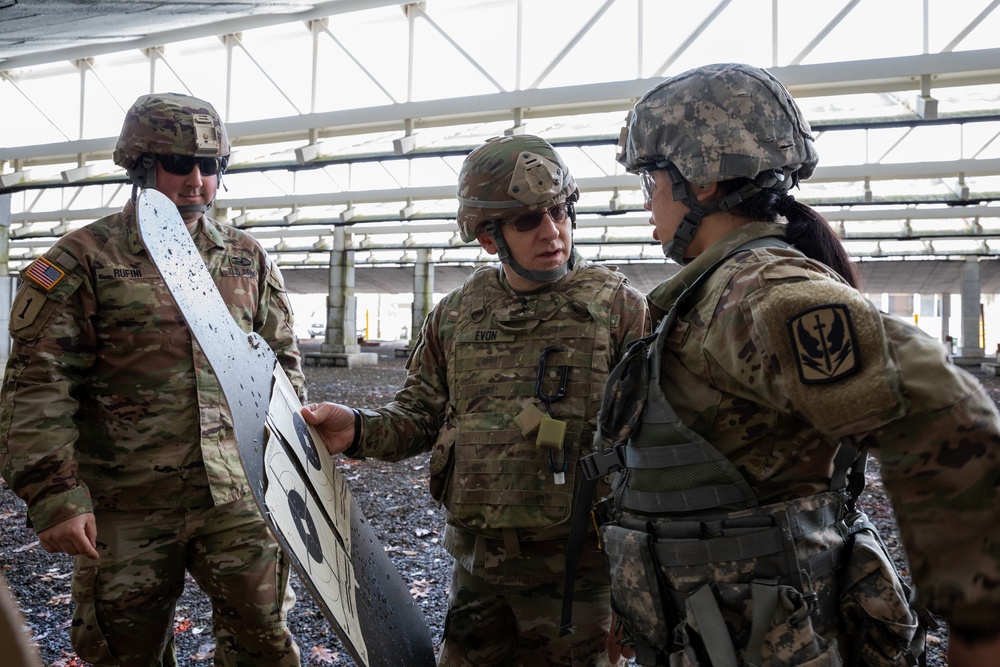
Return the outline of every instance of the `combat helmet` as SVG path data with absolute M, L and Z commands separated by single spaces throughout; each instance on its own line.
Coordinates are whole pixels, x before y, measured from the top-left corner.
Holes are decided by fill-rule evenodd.
M 219 183 L 227 165 L 231 147 L 223 122 L 211 104 L 195 97 L 172 93 L 141 95 L 127 112 L 113 155 L 114 162 L 125 169 L 133 185 L 133 199 L 137 188 L 155 187 L 155 155 L 172 155 L 220 158 Z M 205 210 L 206 206 L 197 206 L 201 211 Z
M 635 105 L 628 118 L 620 140 L 618 160 L 630 172 L 664 169 L 669 173 L 675 199 L 692 209 L 678 228 L 669 256 L 680 264 L 703 216 L 718 210 L 728 210 L 763 189 L 788 190 L 811 176 L 819 162 L 810 128 L 787 89 L 767 71 L 744 64 L 722 63 L 696 68 L 665 80 L 647 92 Z M 714 183 L 741 177 L 751 179 L 744 187 L 706 205 L 698 204 L 689 183 Z
M 470 153 L 463 163 L 459 178 L 457 223 L 462 241 L 473 241 L 484 228 L 497 245 L 500 260 L 526 279 L 540 283 L 554 282 L 567 273 L 574 264 L 575 253 L 570 251 L 570 261 L 558 268 L 544 271 L 530 271 L 519 265 L 512 256 L 501 231 L 501 222 L 532 211 L 544 211 L 563 202 L 567 203 L 568 214 L 575 230 L 575 216 L 574 203 L 579 199 L 579 190 L 568 168 L 554 148 L 545 140 L 533 135 L 515 135 L 490 139 Z

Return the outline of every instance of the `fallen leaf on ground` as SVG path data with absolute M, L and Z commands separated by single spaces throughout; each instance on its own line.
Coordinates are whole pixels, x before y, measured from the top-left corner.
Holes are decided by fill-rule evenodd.
M 64 650 L 62 658 L 52 663 L 52 667 L 85 667 L 86 663 L 74 654 L 67 654 Z
M 323 646 L 313 646 L 311 650 L 310 657 L 309 659 L 330 664 L 338 658 L 338 654 L 331 651 Z
M 416 599 L 428 597 L 428 592 L 427 590 L 431 583 L 427 580 L 415 580 L 411 583 L 410 594 Z
M 198 651 L 190 656 L 192 660 L 199 661 L 208 660 L 214 658 L 214 650 L 215 646 L 214 643 L 208 643 L 200 646 Z

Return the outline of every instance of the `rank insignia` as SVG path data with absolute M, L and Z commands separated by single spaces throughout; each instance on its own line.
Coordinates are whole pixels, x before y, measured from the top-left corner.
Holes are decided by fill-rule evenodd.
M 39 257 L 24 271 L 24 275 L 46 291 L 51 291 L 60 281 L 65 275 L 64 271 L 44 257 Z
M 848 308 L 842 304 L 827 304 L 802 311 L 788 320 L 788 329 L 800 379 L 803 384 L 824 384 L 838 381 L 857 373 L 861 368 L 854 328 Z

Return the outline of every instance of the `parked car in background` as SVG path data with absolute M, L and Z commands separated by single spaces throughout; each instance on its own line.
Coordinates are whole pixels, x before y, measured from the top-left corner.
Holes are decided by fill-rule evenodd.
M 308 333 L 311 338 L 320 337 L 325 336 L 326 327 L 326 323 L 312 323 L 308 329 Z

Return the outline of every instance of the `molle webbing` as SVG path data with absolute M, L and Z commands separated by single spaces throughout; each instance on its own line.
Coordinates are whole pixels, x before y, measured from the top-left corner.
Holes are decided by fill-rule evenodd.
M 448 378 L 454 415 L 449 426 L 455 428 L 453 471 L 444 499 L 450 521 L 486 538 L 508 540 L 514 528 L 522 541 L 566 537 L 576 484 L 576 461 L 590 448 L 596 416 L 594 397 L 598 395 L 611 362 L 610 305 L 624 278 L 600 266 L 583 266 L 568 280 L 539 293 L 525 296 L 510 293 L 502 287 L 495 268 L 480 269 L 469 278 L 461 294 L 462 303 L 451 310 L 452 331 L 448 337 Z M 565 393 L 551 407 L 551 417 L 566 423 L 562 449 L 555 452 L 537 447 L 535 435 L 525 435 L 514 419 L 528 404 L 547 411 L 536 395 L 543 386 L 546 394 Z M 549 357 L 550 373 L 539 378 L 539 358 L 554 345 L 556 349 Z M 562 482 L 555 482 L 557 468 L 566 465 Z
M 730 517 L 711 520 L 678 520 L 659 521 L 624 517 L 620 523 L 624 527 L 651 532 L 656 538 L 652 546 L 660 566 L 670 568 L 767 557 L 777 555 L 797 541 L 835 526 L 840 519 L 841 506 L 836 495 L 831 495 L 829 501 L 815 508 L 798 511 L 767 507 L 750 510 L 751 516 Z M 834 569 L 838 558 L 839 548 L 822 549 L 810 556 L 805 570 L 807 578 L 816 579 L 829 575 Z M 775 510 L 787 515 L 787 528 L 783 528 L 771 515 Z
M 609 527 L 604 535 L 609 553 L 620 556 L 621 537 L 630 532 L 651 536 L 645 541 L 658 575 L 630 573 L 641 581 L 656 579 L 663 583 L 664 617 L 692 625 L 701 638 L 714 666 L 723 655 L 735 656 L 740 645 L 745 651 L 745 665 L 759 664 L 760 640 L 774 618 L 782 615 L 783 604 L 777 593 L 800 600 L 802 618 L 809 617 L 813 628 L 822 634 L 838 625 L 838 568 L 843 561 L 845 544 L 851 533 L 868 525 L 862 514 L 855 527 L 844 522 L 845 494 L 830 491 L 814 496 L 746 510 L 706 520 L 639 517 L 626 513 L 615 527 Z M 666 645 L 651 646 L 634 637 L 636 654 L 646 656 L 644 664 L 666 665 Z M 748 607 L 753 610 L 738 645 L 726 625 L 740 625 L 733 618 L 745 614 Z M 720 597 L 712 593 L 717 589 L 729 591 Z M 728 619 L 725 623 L 718 622 L 722 615 Z
M 662 471 L 669 469 L 674 478 L 684 478 L 672 487 L 682 490 L 665 492 L 640 490 L 630 486 L 623 490 L 622 508 L 646 514 L 693 512 L 720 507 L 742 508 L 755 505 L 752 494 L 742 477 L 716 450 L 689 429 L 676 427 L 676 423 L 654 425 L 639 432 L 637 439 L 642 439 L 644 433 L 656 442 L 680 442 L 675 445 L 653 446 L 625 446 L 625 465 L 631 472 L 630 482 L 637 475 L 634 470 L 654 470 L 660 472 L 650 476 L 655 483 L 670 484 L 672 480 Z M 731 479 L 730 483 L 711 483 L 711 479 Z M 665 433 L 673 428 L 674 433 Z
M 635 341 L 609 375 L 604 391 L 599 423 L 612 412 L 626 421 L 636 411 L 613 405 L 616 397 L 638 400 L 644 388 L 617 384 L 646 380 L 645 404 L 637 425 L 629 424 L 625 432 L 633 432 L 629 444 L 603 449 L 602 434 L 622 432 L 623 424 L 612 424 L 610 429 L 598 426 L 594 445 L 602 449 L 581 460 L 581 487 L 576 499 L 568 546 L 561 629 L 563 636 L 571 631 L 573 579 L 589 523 L 584 512 L 589 512 L 598 479 L 623 468 L 628 470 L 621 500 L 621 506 L 647 515 L 680 512 L 721 512 L 756 506 L 756 499 L 742 475 L 719 451 L 698 434 L 682 424 L 659 385 L 660 355 L 667 336 L 681 306 L 692 297 L 713 272 L 734 254 L 758 247 L 788 247 L 787 243 L 777 238 L 768 237 L 751 241 L 727 254 L 697 278 L 677 299 L 652 336 Z
M 628 474 L 620 501 L 622 509 L 643 514 L 687 514 L 711 511 L 720 512 L 732 511 L 757 506 L 756 498 L 742 474 L 710 443 L 697 433 L 683 424 L 664 394 L 659 380 L 662 352 L 667 338 L 680 311 L 721 264 L 735 254 L 756 247 L 787 245 L 775 239 L 765 238 L 745 244 L 726 256 L 699 276 L 684 290 L 658 325 L 655 338 L 650 346 L 648 360 L 648 392 L 638 429 L 625 448 L 625 458 Z

